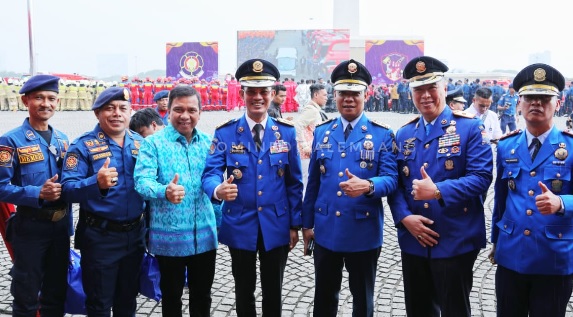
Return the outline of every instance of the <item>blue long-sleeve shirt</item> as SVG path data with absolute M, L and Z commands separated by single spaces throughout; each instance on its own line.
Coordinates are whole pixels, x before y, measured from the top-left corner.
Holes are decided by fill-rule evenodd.
M 217 248 L 217 225 L 221 218 L 220 209 L 216 207 L 216 213 L 210 199 L 203 190 L 201 184 L 201 174 L 205 166 L 207 154 L 211 143 L 211 138 L 206 134 L 196 129 L 190 143 L 172 126 L 168 126 L 162 130 L 146 138 L 141 147 L 134 174 L 136 190 L 151 203 L 149 249 L 152 254 L 167 256 L 187 256 L 203 253 Z M 178 184 L 185 187 L 185 196 L 181 204 L 174 204 L 168 201 L 165 195 L 167 186 L 173 179 L 176 173 L 180 174 Z

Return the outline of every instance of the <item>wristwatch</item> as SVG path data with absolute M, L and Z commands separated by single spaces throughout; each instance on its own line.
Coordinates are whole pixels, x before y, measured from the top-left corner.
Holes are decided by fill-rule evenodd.
M 290 229 L 293 230 L 297 230 L 297 231 L 302 229 L 302 226 L 300 225 L 298 226 L 291 226 Z
M 372 180 L 368 179 L 367 181 L 369 182 L 369 189 L 368 193 L 364 194 L 367 196 L 369 196 L 373 194 L 375 190 L 374 184 Z
M 440 190 L 436 187 L 435 191 L 434 192 L 434 197 L 437 201 L 438 200 L 442 199 L 442 196 Z

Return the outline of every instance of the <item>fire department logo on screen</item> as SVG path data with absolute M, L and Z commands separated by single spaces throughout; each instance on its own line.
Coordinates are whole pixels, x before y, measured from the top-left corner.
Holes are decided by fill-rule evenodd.
M 402 77 L 403 65 L 404 60 L 405 62 L 406 56 L 399 53 L 391 53 L 382 57 L 381 62 L 382 69 L 383 69 L 387 78 L 394 81 L 400 80 Z
M 191 51 L 186 53 L 181 57 L 179 66 L 180 68 L 179 74 L 184 78 L 197 77 L 202 77 L 203 73 L 204 62 L 202 56 L 195 52 Z

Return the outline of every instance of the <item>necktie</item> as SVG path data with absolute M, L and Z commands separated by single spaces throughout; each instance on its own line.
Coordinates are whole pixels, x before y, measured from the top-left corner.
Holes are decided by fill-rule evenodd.
M 540 149 L 541 145 L 541 144 L 540 140 L 537 138 L 533 138 L 533 139 L 530 146 L 531 148 L 531 158 L 533 162 Z
M 348 137 L 349 136 L 353 129 L 352 125 L 349 123 L 346 128 L 344 132 L 344 135 L 346 141 Z
M 425 126 L 425 131 L 427 137 L 430 133 L 432 125 L 431 123 L 427 123 Z
M 253 139 L 256 145 L 258 151 L 259 150 L 261 149 L 262 142 L 260 136 L 260 132 L 263 128 L 263 126 L 259 123 L 257 123 L 253 128 L 254 134 Z

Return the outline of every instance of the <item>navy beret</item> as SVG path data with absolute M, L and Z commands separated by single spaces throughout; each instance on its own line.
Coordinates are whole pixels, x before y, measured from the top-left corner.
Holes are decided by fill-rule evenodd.
M 104 90 L 98 97 L 92 106 L 92 110 L 95 110 L 103 106 L 108 104 L 112 101 L 118 100 L 125 101 L 130 101 L 130 95 L 128 89 L 120 87 L 111 87 Z
M 450 69 L 446 65 L 437 59 L 429 56 L 419 56 L 409 61 L 405 67 L 403 72 L 403 76 L 405 79 L 409 79 L 411 88 L 433 83 L 440 81 L 444 77 L 444 73 Z
M 341 91 L 363 91 L 372 83 L 372 77 L 367 68 L 360 63 L 352 59 L 342 62 L 335 67 L 331 75 L 331 80 L 334 90 Z
M 31 77 L 27 80 L 19 91 L 20 94 L 24 94 L 35 91 L 53 91 L 59 94 L 59 82 L 60 78 L 55 76 L 49 75 L 36 75 Z
M 235 78 L 237 78 L 241 85 L 247 87 L 272 87 L 280 77 L 280 71 L 271 63 L 262 59 L 250 59 L 240 65 L 235 74 Z
M 163 98 L 167 98 L 169 94 L 169 90 L 162 90 L 155 94 L 153 100 L 156 101 L 157 101 Z
M 541 63 L 537 63 L 528 66 L 521 70 L 515 77 L 513 81 L 513 86 L 519 95 L 529 95 L 533 94 L 558 96 L 560 91 L 562 91 L 565 87 L 565 80 L 563 75 L 556 69 L 546 64 Z
M 452 90 L 447 92 L 446 101 L 446 103 L 453 101 L 465 103 L 467 102 L 463 96 L 463 91 L 461 86 L 458 86 L 458 87 Z

